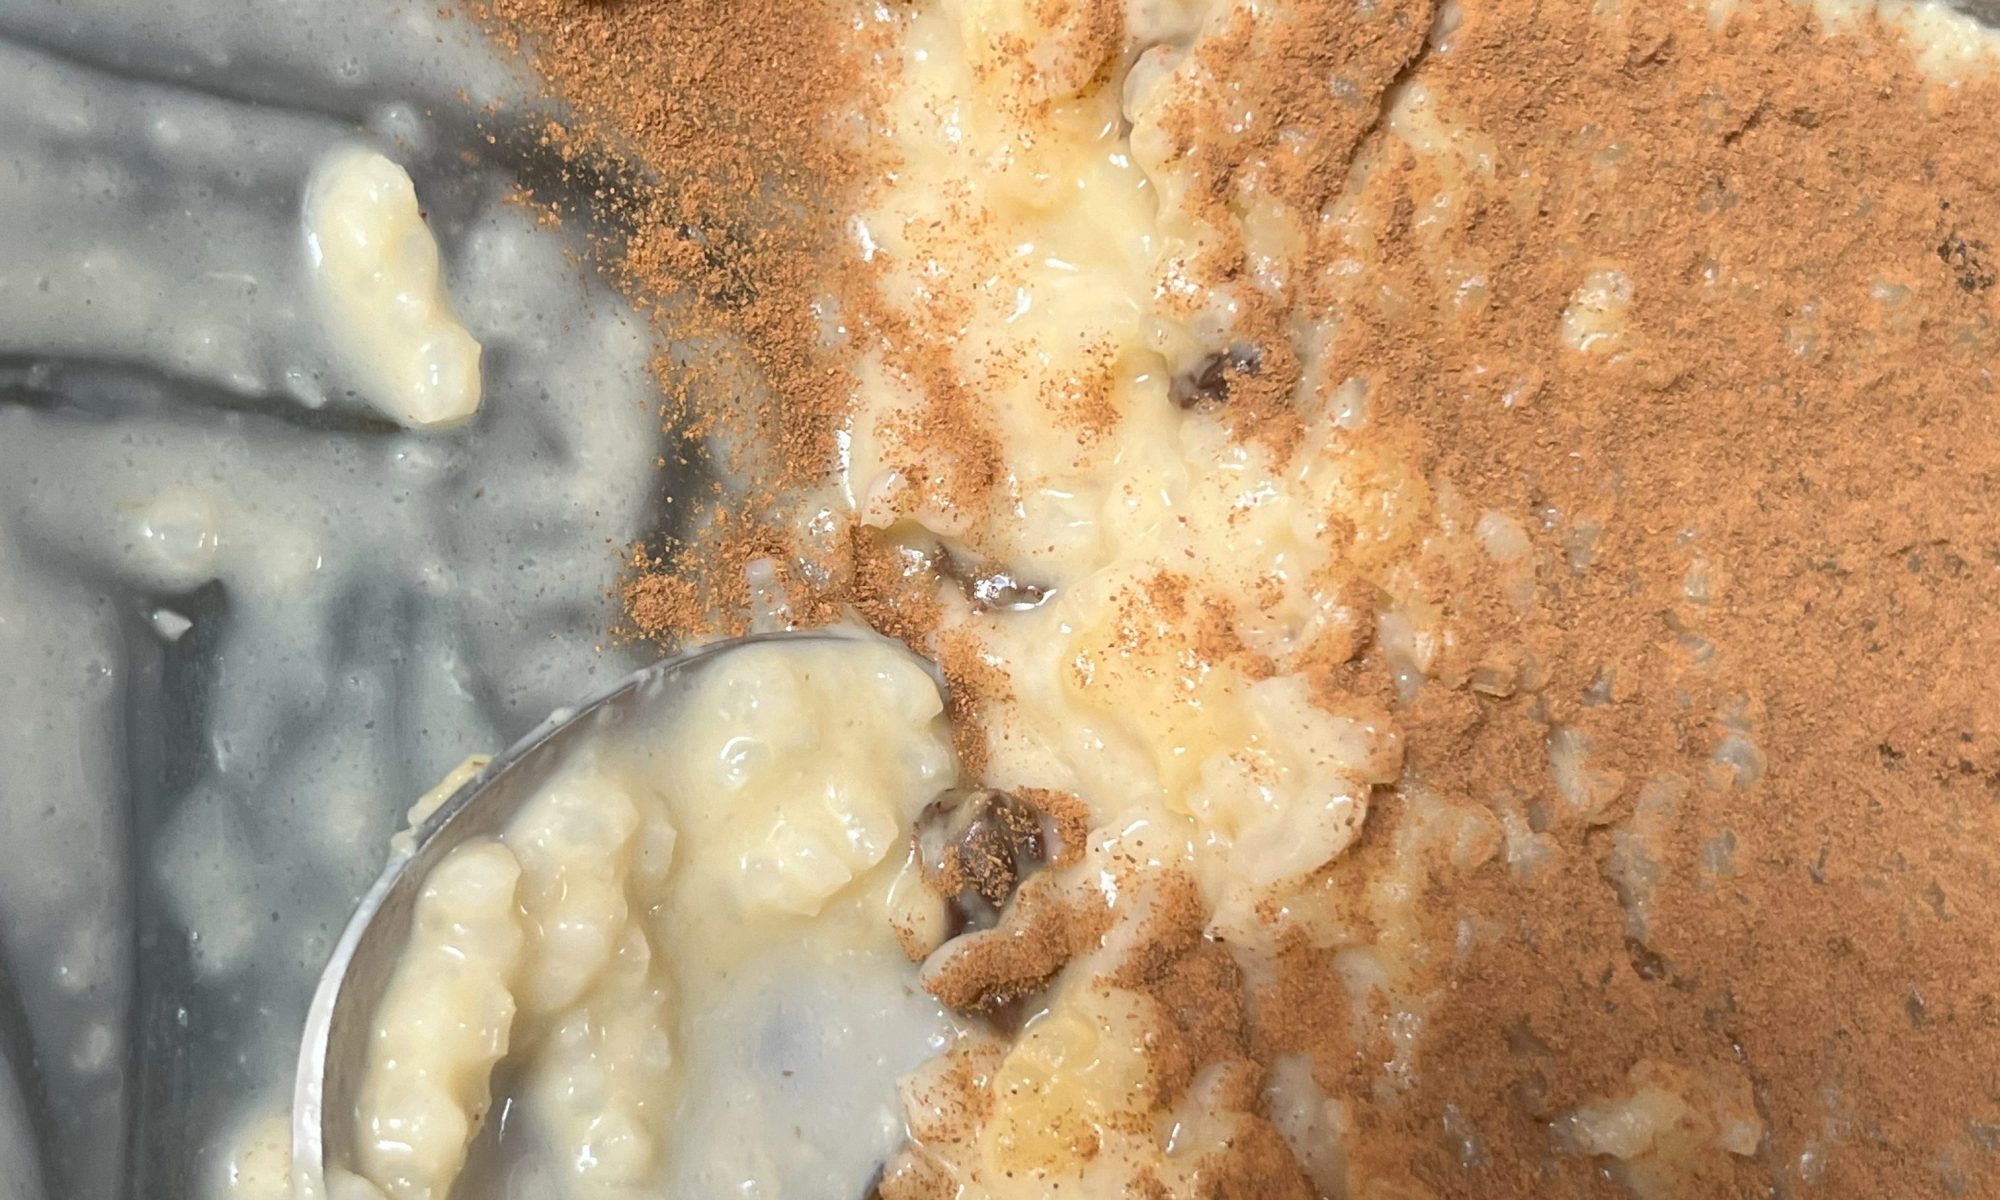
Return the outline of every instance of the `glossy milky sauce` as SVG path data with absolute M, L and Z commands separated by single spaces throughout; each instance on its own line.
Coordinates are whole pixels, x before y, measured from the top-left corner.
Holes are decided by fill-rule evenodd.
M 0 308 L 0 738 L 0 832 L 12 864 L 0 874 L 0 952 L 13 1013 L 0 1036 L 0 1197 L 106 1200 L 251 1194 L 284 1165 L 249 1125 L 285 1103 L 308 991 L 352 902 L 374 875 L 407 800 L 467 755 L 505 745 L 549 712 L 638 665 L 633 654 L 601 648 L 622 546 L 650 527 L 652 497 L 678 480 L 659 471 L 652 334 L 574 258 L 581 241 L 544 229 L 509 199 L 532 166 L 474 134 L 521 118 L 530 82 L 463 21 L 388 0 L 247 10 L 221 0 L 0 5 Z M 358 306 L 401 305 L 401 326 L 380 346 L 341 330 L 346 282 L 376 287 Z

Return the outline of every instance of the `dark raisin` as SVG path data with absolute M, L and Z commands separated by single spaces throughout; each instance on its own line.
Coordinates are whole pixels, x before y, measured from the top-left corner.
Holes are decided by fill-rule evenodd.
M 2000 281 L 2000 268 L 1986 242 L 1965 236 L 1950 217 L 1951 204 L 1947 201 L 1940 201 L 1938 257 L 1953 274 L 1960 288 L 1968 293 L 1984 292 Z
M 1256 346 L 1240 345 L 1231 347 L 1228 351 L 1209 354 L 1190 371 L 1175 378 L 1170 385 L 1170 398 L 1183 410 L 1218 408 L 1227 401 L 1232 380 L 1242 376 L 1257 374 L 1261 366 L 1261 352 Z
M 1636 937 L 1628 935 L 1624 941 L 1634 971 L 1640 979 L 1650 982 L 1668 978 L 1671 973 L 1671 967 L 1665 958 Z
M 1022 880 L 1047 860 L 1050 840 L 1040 812 L 1009 792 L 979 788 L 958 788 L 941 793 L 919 816 L 914 836 L 926 884 L 952 905 L 954 934 L 966 928 L 990 928 Z
M 958 583 L 976 608 L 983 611 L 1031 609 L 1040 606 L 1052 594 L 1052 590 L 1020 579 L 1006 569 L 964 553 L 947 549 L 939 557 L 938 567 L 942 574 Z
M 983 610 L 1021 610 L 1039 607 L 1049 596 L 1048 590 L 1038 585 L 1019 581 L 1009 574 L 996 571 L 974 579 L 971 586 L 971 596 L 976 606 Z

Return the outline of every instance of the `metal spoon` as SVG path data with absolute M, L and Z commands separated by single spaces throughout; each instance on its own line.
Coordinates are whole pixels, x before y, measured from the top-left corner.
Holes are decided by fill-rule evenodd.
M 682 690 L 703 667 L 743 646 L 781 641 L 850 641 L 849 634 L 816 632 L 763 634 L 709 644 L 642 669 L 575 710 L 559 710 L 491 762 L 414 829 L 412 839 L 393 851 L 382 874 L 363 896 L 334 949 L 309 1007 L 294 1085 L 292 1136 L 292 1181 L 298 1200 L 329 1200 L 328 1172 L 354 1144 L 353 1116 L 375 1010 L 408 941 L 415 904 L 428 873 L 454 849 L 470 839 L 497 835 L 574 747 L 664 695 Z

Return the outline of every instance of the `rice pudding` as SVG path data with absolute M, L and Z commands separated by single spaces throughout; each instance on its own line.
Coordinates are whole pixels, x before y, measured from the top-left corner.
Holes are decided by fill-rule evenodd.
M 740 346 L 712 362 L 663 363 L 670 388 L 739 388 L 743 404 L 681 408 L 733 474 L 676 557 L 644 551 L 628 599 L 639 625 L 661 631 L 819 622 L 847 610 L 911 642 L 946 670 L 961 769 L 974 781 L 904 820 L 935 914 L 894 925 L 915 981 L 950 1014 L 953 1036 L 900 1086 L 907 1140 L 882 1166 L 881 1195 L 1448 1195 L 1461 1182 L 1582 1173 L 1644 1196 L 1825 1170 L 1825 1129 L 1774 1128 L 1773 1086 L 1738 1054 L 1616 1052 L 1597 1083 L 1513 1108 L 1542 1141 L 1505 1150 L 1488 1092 L 1452 1095 L 1464 973 L 1513 953 L 1505 908 L 1434 898 L 1549 888 L 1590 843 L 1622 935 L 1603 979 L 1631 989 L 1686 975 L 1658 948 L 1664 864 L 1693 811 L 1755 790 L 1769 766 L 1761 709 L 1724 679 L 1695 617 L 1727 584 L 1709 552 L 1678 550 L 1676 634 L 1697 674 L 1661 694 L 1668 704 L 1708 703 L 1712 735 L 1689 763 L 1641 753 L 1598 713 L 1645 685 L 1537 630 L 1619 536 L 1594 507 L 1501 497 L 1477 469 L 1440 466 L 1447 435 L 1412 417 L 1431 398 L 1509 415 L 1621 388 L 1668 394 L 1686 377 L 1684 336 L 1663 319 L 1643 221 L 1601 227 L 1587 192 L 1550 223 L 1597 246 L 1532 241 L 1571 176 L 1646 196 L 1657 157 L 1734 144 L 1760 111 L 1732 99 L 1735 66 L 1686 77 L 1688 123 L 1651 136 L 1612 125 L 1555 142 L 1483 73 L 1520 18 L 1501 6 L 1001 5 L 944 1 L 910 10 L 826 11 L 852 73 L 800 72 L 833 96 L 791 148 L 835 186 L 822 241 L 738 242 L 687 196 L 608 198 L 634 232 L 618 268 L 641 297 L 664 281 L 714 292 L 718 312 L 661 301 L 661 319 Z M 1883 94 L 1973 122 L 1993 43 L 1976 23 L 1935 10 L 1715 8 L 1665 20 L 1608 8 L 1562 31 L 1627 69 L 1683 70 L 1675 51 L 1709 40 L 1869 60 L 1896 75 Z M 544 59 L 586 118 L 551 135 L 579 148 L 689 118 L 627 88 L 618 65 L 645 17 L 559 30 L 525 2 L 502 13 L 550 40 Z M 1756 303 L 1724 216 L 1708 248 L 1689 242 L 1697 306 Z M 1529 990 L 1495 1072 L 1562 1059 Z M 1725 877 L 1737 833 L 1724 827 L 1701 848 L 1698 887 Z M 1490 760 L 1479 730 L 1536 747 L 1526 768 Z M 1396 333 L 1417 329 L 1455 363 L 1442 379 Z M 706 47 L 768 31 L 748 17 L 717 21 Z M 1984 289 L 1934 270 L 1937 303 Z M 1869 282 L 1873 304 L 1901 302 L 1914 284 Z M 1782 336 L 1807 346 L 1822 296 Z M 800 293 L 757 298 L 756 271 Z M 699 151 L 698 169 L 730 170 L 725 151 Z M 1402 1131 L 1430 1111 L 1443 1135 Z M 1727 212 L 1720 192 L 1689 211 Z
M 0 15 L 21 235 L 0 246 L 0 289 L 16 306 L 0 423 L 0 634 L 22 723 L 1 811 L 24 851 L 0 882 L 7 962 L 29 1039 L 0 1088 L 0 1162 L 25 1190 L 80 1196 L 283 1195 L 285 1044 L 331 927 L 375 866 L 409 795 L 654 649 L 744 629 L 869 625 L 939 664 L 944 693 L 887 642 L 856 640 L 852 659 L 745 663 L 746 680 L 649 730 L 686 757 L 607 742 L 507 832 L 439 872 L 383 1023 L 349 1184 L 391 1194 L 639 1195 L 730 1186 L 763 1194 L 1261 1196 L 1984 1194 L 1996 1185 L 1990 848 L 1995 842 L 1993 380 L 2000 93 L 1982 4 L 1747 2 L 1547 8 L 1509 0 L 725 5 L 498 0 L 462 13 L 368 7 L 249 22 L 207 0 L 134 9 L 89 1 Z

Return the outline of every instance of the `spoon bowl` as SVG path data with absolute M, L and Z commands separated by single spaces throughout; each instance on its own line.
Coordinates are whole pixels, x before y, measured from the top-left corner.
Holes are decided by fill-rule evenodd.
M 294 1083 L 291 1138 L 293 1190 L 299 1200 L 329 1200 L 341 1194 L 328 1189 L 354 1142 L 354 1114 L 376 1008 L 409 941 L 414 908 L 428 874 L 451 852 L 471 839 L 497 836 L 576 746 L 621 724 L 644 707 L 682 689 L 705 668 L 744 646 L 784 641 L 841 641 L 845 635 L 825 632 L 757 634 L 705 645 L 640 669 L 579 707 L 557 711 L 493 760 L 397 842 L 383 871 L 363 896 L 335 946 L 319 980 L 308 1011 Z

